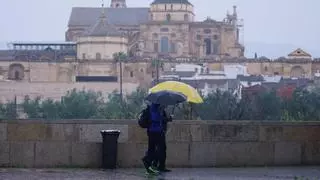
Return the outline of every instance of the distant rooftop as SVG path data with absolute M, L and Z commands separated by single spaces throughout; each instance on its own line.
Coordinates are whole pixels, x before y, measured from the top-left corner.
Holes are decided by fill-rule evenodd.
M 76 45 L 76 42 L 72 42 L 60 41 L 46 41 L 48 42 L 44 41 L 15 41 L 7 43 L 10 45 L 10 44 L 17 45 L 70 45 L 68 44 L 72 45 Z

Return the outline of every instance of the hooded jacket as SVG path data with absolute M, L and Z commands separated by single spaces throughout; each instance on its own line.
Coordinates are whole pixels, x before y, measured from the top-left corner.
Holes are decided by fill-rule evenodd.
M 152 104 L 150 108 L 150 112 L 151 124 L 149 128 L 148 129 L 149 132 L 164 132 L 164 118 L 162 113 L 160 109 L 160 105 L 158 104 Z

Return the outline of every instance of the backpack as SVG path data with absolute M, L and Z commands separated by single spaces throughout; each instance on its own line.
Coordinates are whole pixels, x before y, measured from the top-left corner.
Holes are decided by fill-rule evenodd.
M 150 116 L 150 108 L 148 105 L 147 108 L 143 109 L 138 115 L 138 123 L 140 127 L 145 129 L 149 127 L 151 123 Z

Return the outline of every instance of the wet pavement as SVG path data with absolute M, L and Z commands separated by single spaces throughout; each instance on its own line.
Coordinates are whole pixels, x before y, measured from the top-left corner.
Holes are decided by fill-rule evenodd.
M 266 167 L 264 168 L 221 168 L 199 169 L 173 169 L 173 172 L 153 177 L 146 176 L 143 169 L 122 169 L 110 171 L 85 169 L 0 169 L 0 180 L 145 180 L 198 180 L 211 180 L 215 179 L 220 180 L 280 180 L 320 180 L 320 167 Z

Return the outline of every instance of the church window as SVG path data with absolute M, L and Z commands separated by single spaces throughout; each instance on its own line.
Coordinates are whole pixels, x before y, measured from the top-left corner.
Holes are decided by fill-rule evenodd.
M 82 55 L 82 59 L 86 59 L 86 54 L 84 52 Z
M 133 71 L 130 72 L 130 76 L 131 78 L 135 75 L 133 75 Z
M 216 42 L 214 45 L 213 43 L 213 54 L 216 55 L 219 53 L 219 46 Z
M 176 46 L 174 42 L 171 42 L 170 48 L 171 52 L 172 53 L 176 53 Z
M 158 52 L 159 48 L 158 42 L 155 42 L 154 45 L 154 52 Z
M 168 53 L 169 51 L 169 38 L 165 36 L 161 38 L 161 53 Z
M 160 31 L 163 32 L 169 32 L 169 29 L 167 28 L 161 28 Z
M 208 38 L 204 40 L 205 44 L 206 55 L 210 55 L 211 53 L 211 39 L 208 39 Z
M 210 34 L 211 32 L 211 30 L 209 29 L 204 29 L 204 33 L 206 34 Z
M 171 21 L 171 15 L 169 14 L 166 15 L 166 20 L 169 21 Z
M 100 53 L 96 53 L 96 58 L 97 60 L 101 60 L 101 54 Z
M 184 17 L 184 21 L 189 21 L 189 17 L 188 14 L 185 14 Z
M 153 33 L 153 38 L 156 39 L 158 38 L 158 34 L 157 33 Z

